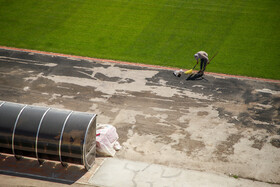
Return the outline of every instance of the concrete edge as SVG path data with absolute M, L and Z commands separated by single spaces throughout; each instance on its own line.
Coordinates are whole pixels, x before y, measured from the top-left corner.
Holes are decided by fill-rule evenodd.
M 147 64 L 137 63 L 122 61 L 106 59 L 95 58 L 91 57 L 87 57 L 74 55 L 64 54 L 52 52 L 41 51 L 37 50 L 27 49 L 13 47 L 1 46 L 0 44 L 0 49 L 10 50 L 17 51 L 34 53 L 47 55 L 64 57 L 80 59 L 85 60 L 91 60 L 99 62 L 108 62 L 118 64 L 128 65 L 142 67 L 146 67 L 150 68 L 167 70 L 171 70 L 176 71 L 174 70 L 179 70 L 179 68 L 168 67 L 155 65 L 151 65 Z M 217 76 L 231 78 L 242 79 L 253 80 L 258 81 L 275 83 L 280 84 L 280 80 L 269 79 L 253 77 L 250 77 L 238 75 L 232 75 L 220 73 L 209 72 L 205 72 L 206 75 Z M 185 72 L 188 69 L 184 69 Z

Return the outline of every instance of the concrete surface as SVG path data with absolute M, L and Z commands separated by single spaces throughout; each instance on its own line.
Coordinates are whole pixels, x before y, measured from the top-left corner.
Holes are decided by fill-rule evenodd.
M 269 184 L 243 179 L 234 178 L 223 175 L 219 175 L 210 173 L 173 168 L 165 166 L 155 164 L 151 164 L 139 162 L 110 158 L 104 163 L 94 176 L 90 179 L 89 183 L 99 186 L 106 186 L 108 187 L 115 186 L 136 187 L 134 186 L 149 187 L 167 187 L 171 186 L 178 187 L 209 186 L 232 187 L 240 186 L 238 187 L 249 187 L 247 186 L 261 187 L 272 186 Z
M 45 106 L 87 112 L 98 113 L 98 123 L 108 123 L 117 127 L 123 149 L 117 154 L 118 158 L 134 161 L 163 165 L 168 167 L 204 171 L 229 175 L 234 175 L 244 178 L 273 183 L 280 183 L 280 88 L 279 80 L 273 82 L 248 79 L 241 79 L 215 75 L 206 75 L 204 80 L 186 81 L 184 76 L 180 78 L 174 77 L 171 70 L 99 61 L 94 59 L 79 57 L 61 56 L 24 51 L 0 49 L 0 100 L 21 103 Z

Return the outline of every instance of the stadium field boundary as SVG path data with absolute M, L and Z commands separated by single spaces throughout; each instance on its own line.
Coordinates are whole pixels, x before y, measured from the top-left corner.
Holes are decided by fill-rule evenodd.
M 75 55 L 65 54 L 58 53 L 52 52 L 41 51 L 37 50 L 27 49 L 13 47 L 1 46 L 0 44 L 0 49 L 17 51 L 24 52 L 34 53 L 46 55 L 63 57 L 80 59 L 83 60 L 90 60 L 98 62 L 108 62 L 117 64 L 130 65 L 135 66 L 152 68 L 159 69 L 171 70 L 176 71 L 174 70 L 178 70 L 181 68 L 170 67 L 154 65 L 139 63 L 122 61 L 106 59 L 103 59 L 91 57 L 87 57 Z M 243 79 L 247 79 L 251 80 L 267 82 L 271 82 L 280 84 L 280 80 L 268 79 L 255 77 L 251 77 L 238 75 L 234 75 L 219 73 L 209 72 L 205 72 L 206 75 L 218 76 L 232 78 Z

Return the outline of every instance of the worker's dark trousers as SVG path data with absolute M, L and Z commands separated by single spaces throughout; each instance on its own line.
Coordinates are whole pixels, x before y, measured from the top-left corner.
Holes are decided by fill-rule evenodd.
M 201 59 L 200 67 L 200 71 L 203 71 L 204 72 L 207 64 L 207 60 L 205 59 Z

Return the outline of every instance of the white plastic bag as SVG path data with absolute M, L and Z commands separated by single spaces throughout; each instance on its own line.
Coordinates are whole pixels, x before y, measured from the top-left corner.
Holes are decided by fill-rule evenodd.
M 118 141 L 117 141 L 119 137 L 114 126 L 107 124 L 97 124 L 96 139 L 96 152 L 97 156 L 114 156 L 116 152 L 116 150 L 120 150 L 121 148 L 121 147 Z

